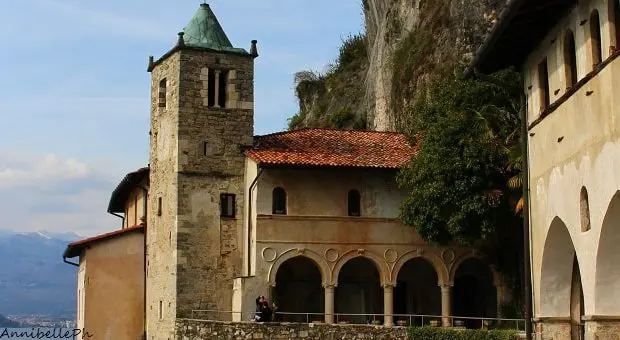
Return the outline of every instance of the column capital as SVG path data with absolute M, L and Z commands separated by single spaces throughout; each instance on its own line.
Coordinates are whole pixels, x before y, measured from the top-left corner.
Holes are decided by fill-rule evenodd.
M 438 285 L 442 290 L 445 289 L 451 289 L 454 285 L 454 283 L 450 282 L 446 282 L 448 283 L 439 283 Z
M 337 284 L 327 283 L 322 283 L 322 287 L 326 289 L 335 289 L 337 286 Z
M 393 289 L 396 285 L 397 284 L 389 282 L 387 283 L 382 283 L 381 286 L 383 288 Z

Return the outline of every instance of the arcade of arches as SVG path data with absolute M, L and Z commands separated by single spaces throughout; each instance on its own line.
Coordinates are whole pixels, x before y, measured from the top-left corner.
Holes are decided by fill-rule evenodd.
M 483 260 L 473 257 L 463 259 L 455 270 L 445 279 L 436 269 L 432 262 L 422 257 L 415 257 L 406 261 L 393 275 L 394 279 L 391 283 L 383 276 L 381 264 L 366 256 L 356 256 L 347 260 L 333 275 L 334 282 L 330 282 L 329 273 L 322 273 L 320 264 L 302 254 L 283 261 L 277 269 L 275 281 L 271 296 L 274 302 L 279 306 L 280 320 L 292 322 L 324 321 L 328 323 L 342 322 L 355 323 L 371 323 L 374 319 L 386 325 L 392 325 L 399 319 L 405 319 L 415 325 L 428 324 L 434 319 L 438 321 L 443 317 L 443 325 L 448 326 L 452 321 L 446 316 L 494 318 L 498 316 L 498 296 L 501 292 L 495 286 L 499 284 L 492 269 Z M 480 321 L 464 322 L 467 327 L 480 328 Z
M 583 232 L 579 227 L 571 234 L 566 224 L 558 217 L 554 218 L 547 232 L 542 255 L 542 263 L 540 269 L 540 282 L 537 294 L 539 307 L 536 312 L 539 322 L 539 328 L 537 332 L 558 334 L 566 339 L 607 339 L 606 334 L 617 334 L 620 329 L 620 305 L 616 302 L 620 301 L 620 265 L 620 252 L 616 249 L 620 243 L 620 191 L 617 191 L 611 200 L 603 217 L 598 238 L 598 246 L 577 242 L 587 231 Z M 595 256 L 589 254 L 593 251 Z

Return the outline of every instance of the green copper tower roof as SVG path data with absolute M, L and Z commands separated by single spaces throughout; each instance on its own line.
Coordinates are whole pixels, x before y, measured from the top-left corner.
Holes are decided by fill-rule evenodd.
M 186 46 L 212 49 L 216 51 L 223 51 L 241 53 L 247 53 L 246 49 L 238 48 L 234 48 L 223 30 L 215 15 L 207 3 L 202 3 L 199 8 L 189 23 L 184 29 L 183 39 Z

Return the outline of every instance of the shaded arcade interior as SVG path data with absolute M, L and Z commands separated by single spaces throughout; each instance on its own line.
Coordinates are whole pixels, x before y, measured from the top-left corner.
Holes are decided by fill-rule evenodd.
M 433 319 L 441 322 L 443 316 L 454 316 L 456 320 L 462 320 L 458 324 L 468 328 L 479 328 L 483 326 L 480 318 L 498 318 L 498 292 L 493 272 L 488 264 L 477 258 L 466 259 L 459 264 L 453 275 L 454 282 L 450 284 L 442 283 L 433 264 L 426 259 L 419 257 L 408 260 L 399 268 L 394 285 L 383 285 L 379 267 L 374 260 L 363 256 L 354 257 L 345 262 L 334 277 L 338 281 L 332 288 L 333 295 L 325 293 L 328 288 L 321 274 L 320 266 L 310 258 L 300 255 L 284 261 L 277 270 L 275 286 L 271 292 L 272 299 L 278 306 L 279 317 L 273 321 L 300 322 L 324 322 L 366 324 L 393 324 L 405 322 L 409 325 L 429 325 Z M 333 300 L 333 311 L 329 312 L 330 296 Z M 455 324 L 448 317 L 446 326 Z M 328 319 L 326 315 L 333 313 L 333 319 Z M 442 287 L 448 287 L 447 295 Z M 393 305 L 385 302 L 391 300 Z

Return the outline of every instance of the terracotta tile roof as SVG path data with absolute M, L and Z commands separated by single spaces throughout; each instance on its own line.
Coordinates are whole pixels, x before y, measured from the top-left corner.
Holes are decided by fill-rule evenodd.
M 135 231 L 143 231 L 145 227 L 145 224 L 141 224 L 126 228 L 125 228 L 87 238 L 69 243 L 63 255 L 64 258 L 71 258 L 77 256 L 79 256 L 83 248 L 92 243 L 115 237 L 129 233 Z
M 246 155 L 261 164 L 274 165 L 317 166 L 380 168 L 398 168 L 410 160 L 415 154 L 417 149 L 411 146 L 404 134 L 389 132 L 342 130 L 330 129 L 309 128 L 255 137 L 253 148 L 246 150 Z

